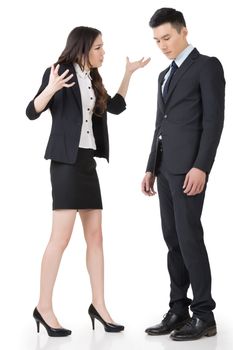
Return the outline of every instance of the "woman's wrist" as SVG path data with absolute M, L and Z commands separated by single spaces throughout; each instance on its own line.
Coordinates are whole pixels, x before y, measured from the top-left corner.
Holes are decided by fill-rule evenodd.
M 134 72 L 127 71 L 126 69 L 124 76 L 125 78 L 130 79 L 133 73 Z
M 50 97 L 51 98 L 56 92 L 57 91 L 53 91 L 53 89 L 48 85 L 47 85 L 43 92 L 44 97 Z

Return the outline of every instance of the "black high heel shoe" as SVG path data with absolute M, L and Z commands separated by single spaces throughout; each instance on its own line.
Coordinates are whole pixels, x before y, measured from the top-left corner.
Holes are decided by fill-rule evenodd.
M 103 319 L 97 311 L 93 305 L 94 304 L 91 304 L 88 310 L 88 313 L 91 319 L 92 323 L 93 331 L 95 328 L 95 319 L 96 319 L 101 322 L 106 332 L 110 332 L 114 333 L 123 331 L 124 330 L 124 326 L 118 324 L 114 324 L 108 323 L 105 321 Z
M 33 316 L 36 322 L 37 326 L 37 331 L 39 334 L 40 328 L 40 323 L 46 328 L 47 332 L 50 337 L 62 337 L 70 335 L 72 333 L 71 330 L 70 330 L 63 328 L 53 328 L 51 327 L 46 323 L 37 309 L 38 308 L 35 308 L 33 314 Z

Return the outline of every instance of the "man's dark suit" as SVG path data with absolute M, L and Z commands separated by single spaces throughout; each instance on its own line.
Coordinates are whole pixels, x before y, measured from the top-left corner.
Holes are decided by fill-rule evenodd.
M 161 92 L 161 86 L 168 68 L 159 75 L 156 127 L 150 155 L 147 166 L 147 171 L 151 172 L 157 176 L 157 182 L 160 204 L 162 226 L 164 238 L 168 247 L 168 266 L 171 282 L 170 307 L 174 312 L 182 314 L 191 302 L 187 297 L 187 289 L 191 283 L 193 294 L 193 300 L 191 304 L 191 309 L 195 315 L 201 319 L 206 320 L 213 318 L 212 311 L 215 307 L 215 303 L 211 296 L 211 277 L 208 258 L 203 238 L 203 231 L 200 219 L 204 200 L 205 191 L 195 196 L 188 196 L 183 193 L 183 185 L 186 173 L 193 167 L 198 168 L 209 174 L 213 163 L 223 127 L 224 111 L 225 80 L 221 64 L 217 58 L 201 55 L 195 48 L 181 65 L 172 78 L 165 104 Z M 162 153 L 159 149 L 159 138 L 162 134 Z

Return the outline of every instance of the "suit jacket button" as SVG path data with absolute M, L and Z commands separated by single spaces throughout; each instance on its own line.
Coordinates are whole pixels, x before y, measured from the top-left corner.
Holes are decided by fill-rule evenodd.
M 167 115 L 164 115 L 165 120 L 167 117 Z

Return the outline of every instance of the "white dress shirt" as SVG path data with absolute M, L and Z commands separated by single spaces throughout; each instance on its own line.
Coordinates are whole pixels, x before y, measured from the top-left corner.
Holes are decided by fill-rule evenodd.
M 93 133 L 92 120 L 93 109 L 95 104 L 96 99 L 95 96 L 91 81 L 90 72 L 85 70 L 83 72 L 80 67 L 77 63 L 74 63 L 74 66 L 76 73 L 80 89 L 82 106 L 83 116 L 83 122 L 81 132 L 79 147 L 81 148 L 92 149 L 96 150 L 96 145 L 94 135 Z
M 193 51 L 194 47 L 190 44 L 176 57 L 176 59 L 174 60 L 178 67 L 178 69 L 181 65 L 192 51 Z M 164 80 L 162 86 L 162 94 L 166 82 L 170 74 L 171 68 L 172 68 L 170 64 L 170 68 L 166 74 L 164 78 Z

